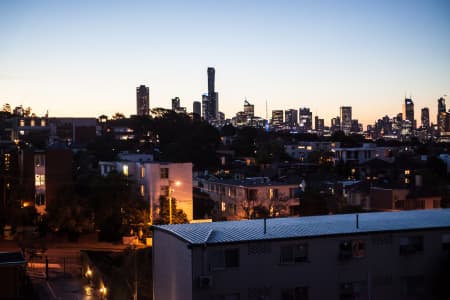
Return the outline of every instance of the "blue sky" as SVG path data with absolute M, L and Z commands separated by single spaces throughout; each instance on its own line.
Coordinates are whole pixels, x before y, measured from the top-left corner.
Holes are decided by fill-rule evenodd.
M 141 83 L 150 86 L 151 107 L 169 107 L 171 98 L 178 96 L 188 111 L 192 111 L 192 101 L 198 100 L 207 89 L 206 67 L 216 67 L 216 88 L 219 93 L 219 107 L 229 117 L 242 108 L 244 97 L 256 106 L 256 112 L 264 118 L 266 100 L 269 110 L 282 109 L 309 107 L 328 124 L 330 118 L 338 115 L 340 105 L 352 105 L 354 117 L 367 124 L 386 114 L 392 116 L 401 111 L 403 96 L 411 95 L 415 104 L 416 119 L 420 118 L 420 108 L 428 106 L 434 122 L 438 97 L 450 92 L 450 1 L 337 1 L 61 1 L 15 1 L 1 0 L 0 5 L 0 103 L 29 106 L 39 115 L 48 110 L 52 116 L 97 116 L 103 113 L 110 115 L 116 112 L 135 114 L 135 87 Z

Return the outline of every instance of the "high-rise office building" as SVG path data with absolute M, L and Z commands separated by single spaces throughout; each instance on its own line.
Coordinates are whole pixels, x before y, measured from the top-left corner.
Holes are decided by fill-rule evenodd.
M 199 116 L 201 116 L 201 102 L 199 101 L 194 101 L 193 104 L 193 113 Z
M 424 107 L 426 108 L 422 108 L 421 113 L 421 124 L 422 128 L 429 128 L 430 126 L 429 109 L 430 108 Z
M 322 133 L 324 130 L 324 119 L 322 118 L 317 117 L 319 116 L 315 116 L 315 129 L 318 133 Z
M 298 111 L 295 109 L 288 109 L 290 110 L 285 110 L 285 124 L 290 127 L 296 127 L 298 123 L 297 121 L 298 119 Z
M 340 109 L 341 130 L 342 131 L 347 135 L 350 133 L 352 125 L 352 107 L 350 106 L 341 106 Z
M 140 85 L 140 86 L 136 88 L 137 109 L 137 115 L 140 116 L 144 116 L 149 115 L 149 88 L 144 85 Z
M 244 102 L 244 114 L 249 118 L 253 118 L 254 116 L 254 105 L 249 103 L 246 99 Z
M 312 113 L 309 108 L 300 108 L 299 111 L 299 125 L 301 129 L 305 131 L 312 130 Z
M 408 120 L 412 125 L 413 130 L 415 128 L 414 111 L 414 104 L 412 100 L 413 99 L 405 98 L 403 108 L 403 117 L 405 121 Z
M 283 110 L 272 110 L 272 118 L 271 123 L 272 125 L 279 126 L 283 124 Z
M 214 121 L 219 119 L 218 102 L 218 94 L 215 90 L 215 69 L 209 66 L 207 70 L 208 82 L 208 93 L 203 95 L 202 98 L 203 114 L 203 118 L 207 121 Z
M 447 111 L 446 113 L 446 108 L 445 99 L 442 97 L 441 96 L 438 100 L 438 104 L 437 121 L 438 126 L 440 131 L 442 131 L 443 128 L 445 128 L 446 119 Z
M 341 126 L 340 117 L 338 116 L 336 117 L 331 119 L 331 128 L 330 128 L 332 132 L 340 131 L 341 130 Z
M 177 111 L 180 107 L 180 98 L 178 97 L 176 97 L 172 99 L 172 109 L 173 111 Z

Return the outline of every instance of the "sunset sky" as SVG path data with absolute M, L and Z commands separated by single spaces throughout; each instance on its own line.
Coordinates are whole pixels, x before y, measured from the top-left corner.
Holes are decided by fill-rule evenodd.
M 256 106 L 256 113 L 265 118 L 265 102 L 268 102 L 269 117 L 272 109 L 309 107 L 329 124 L 331 118 L 339 114 L 339 105 L 353 106 L 353 115 L 366 125 L 387 114 L 391 117 L 401 111 L 405 94 L 414 100 L 416 119 L 420 120 L 420 108 L 429 107 L 432 122 L 436 122 L 437 99 L 450 91 L 450 0 L 330 1 L 104 1 L 32 1 L 0 0 L 0 103 L 29 106 L 40 116 L 49 110 L 50 116 L 96 116 L 118 112 L 128 115 L 136 112 L 135 87 L 142 84 L 150 86 L 150 107 L 170 107 L 171 97 L 180 96 L 182 105 L 192 112 L 192 101 L 199 100 L 207 88 L 206 68 L 211 66 L 216 68 L 216 89 L 219 93 L 219 107 L 229 119 L 242 108 L 245 97 Z

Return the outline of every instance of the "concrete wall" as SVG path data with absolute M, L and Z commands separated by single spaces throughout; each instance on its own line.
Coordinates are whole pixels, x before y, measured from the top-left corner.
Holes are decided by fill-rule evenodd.
M 154 300 L 189 300 L 196 299 L 192 297 L 192 268 L 191 251 L 187 246 L 189 245 L 172 235 L 155 229 L 153 235 L 153 278 Z

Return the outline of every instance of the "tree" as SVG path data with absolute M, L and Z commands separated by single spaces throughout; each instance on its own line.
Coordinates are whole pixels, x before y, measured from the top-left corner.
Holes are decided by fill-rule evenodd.
M 117 112 L 112 116 L 113 121 L 114 120 L 125 119 L 125 115 L 123 113 Z
M 161 196 L 159 199 L 160 204 L 159 209 L 159 218 L 156 223 L 159 224 L 169 224 L 170 222 L 169 200 L 167 197 Z M 176 199 L 172 197 L 172 224 L 179 224 L 188 223 L 188 221 L 186 213 L 181 209 L 177 209 L 176 204 Z

